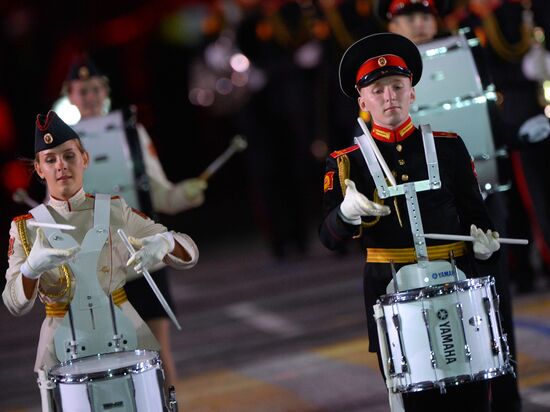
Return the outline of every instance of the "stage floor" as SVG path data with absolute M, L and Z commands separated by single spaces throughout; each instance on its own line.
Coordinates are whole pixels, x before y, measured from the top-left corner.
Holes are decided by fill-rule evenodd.
M 375 356 L 367 351 L 361 272 L 362 263 L 357 250 L 351 250 L 346 254 L 334 254 L 314 241 L 307 255 L 277 262 L 271 258 L 259 238 L 245 241 L 201 246 L 200 264 L 188 272 L 172 273 L 170 280 L 178 318 L 184 330 L 179 332 L 172 328 L 172 342 L 180 379 L 176 387 L 180 412 L 320 412 L 389 411 L 386 394 Z M 550 411 L 550 305 L 550 290 L 514 297 L 515 323 L 518 352 L 519 381 L 525 412 Z M 30 314 L 22 318 L 12 317 L 5 308 L 0 309 L 0 380 L 1 384 L 0 411 L 19 412 L 40 411 L 40 400 L 33 371 L 35 346 L 43 314 L 42 304 L 38 303 Z

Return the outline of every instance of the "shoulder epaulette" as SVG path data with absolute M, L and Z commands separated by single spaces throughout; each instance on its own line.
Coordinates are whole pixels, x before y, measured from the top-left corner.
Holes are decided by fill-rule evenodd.
M 146 214 L 139 210 L 134 208 L 131 208 L 134 213 L 135 213 L 144 219 L 150 219 Z
M 90 194 L 86 193 L 85 195 L 88 199 L 89 198 L 95 199 L 95 195 Z M 110 199 L 118 199 L 121 197 L 118 195 L 111 195 Z
M 354 145 L 347 148 L 340 150 L 335 151 L 330 154 L 330 156 L 334 158 L 338 158 L 340 156 L 356 150 L 360 147 L 358 145 Z
M 458 134 L 453 132 L 441 131 L 433 131 L 433 136 L 436 137 L 453 138 L 457 138 L 458 136 Z
M 16 222 L 24 220 L 26 220 L 30 219 L 34 217 L 33 215 L 29 213 L 30 214 L 21 215 L 14 218 L 13 221 Z

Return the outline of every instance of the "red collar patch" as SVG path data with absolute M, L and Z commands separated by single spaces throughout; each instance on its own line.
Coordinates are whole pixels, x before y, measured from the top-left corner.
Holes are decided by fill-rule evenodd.
M 393 130 L 385 128 L 374 123 L 371 131 L 371 135 L 377 140 L 388 143 L 389 142 L 399 142 L 404 140 L 412 134 L 416 129 L 414 125 L 410 116 L 401 126 Z

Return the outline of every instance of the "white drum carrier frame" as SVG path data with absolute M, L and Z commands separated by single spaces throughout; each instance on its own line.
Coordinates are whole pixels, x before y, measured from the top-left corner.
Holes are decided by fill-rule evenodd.
M 495 290 L 493 278 L 466 279 L 465 274 L 455 266 L 452 253 L 447 261 L 429 261 L 416 191 L 440 190 L 441 184 L 433 134 L 429 125 L 421 126 L 428 176 L 427 180 L 396 185 L 394 179 L 363 121 L 358 119 L 364 134 L 355 138 L 374 180 L 380 199 L 401 195 L 405 196 L 414 245 L 417 263 L 403 266 L 397 273 L 391 261 L 392 279 L 387 288 L 388 294 L 381 296 L 374 306 L 381 354 L 388 389 L 393 393 L 410 392 L 438 388 L 444 393 L 446 385 L 456 385 L 471 381 L 487 379 L 509 373 L 515 373 L 509 361 L 509 351 L 505 334 L 502 330 L 499 313 L 499 300 Z M 392 185 L 388 187 L 384 173 Z
M 55 334 L 54 339 L 57 358 L 62 361 L 103 353 L 137 349 L 137 337 L 135 329 L 131 322 L 114 303 L 111 296 L 106 295 L 100 285 L 96 273 L 99 256 L 109 236 L 110 208 L 110 195 L 97 194 L 95 199 L 94 216 L 94 227 L 87 232 L 81 245 L 81 249 L 76 258 L 68 263 L 76 279 L 74 294 L 67 312 Z M 44 228 L 45 233 L 52 247 L 66 249 L 79 245 L 69 234 L 63 233 L 58 229 Z M 56 223 L 45 205 L 41 205 L 30 211 L 38 222 Z

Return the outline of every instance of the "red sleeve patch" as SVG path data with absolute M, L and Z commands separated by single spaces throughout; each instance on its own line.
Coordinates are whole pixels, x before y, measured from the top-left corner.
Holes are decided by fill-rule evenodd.
M 13 255 L 14 251 L 14 243 L 15 239 L 14 237 L 10 237 L 9 241 L 8 254 L 8 258 Z
M 357 150 L 359 147 L 358 145 L 354 145 L 347 148 L 340 150 L 335 151 L 330 154 L 331 157 L 336 158 L 344 154 Z
M 21 215 L 14 218 L 13 221 L 16 222 L 23 220 L 27 220 L 33 218 L 33 215 L 31 214 L 24 214 L 26 215 Z
M 471 167 L 474 175 L 477 179 L 477 172 L 475 166 L 474 160 L 473 158 L 469 159 L 471 160 Z
M 334 171 L 329 171 L 325 174 L 324 179 L 324 192 L 326 193 L 328 191 L 333 189 L 333 185 Z
M 150 143 L 148 146 L 148 151 L 151 156 L 155 158 L 158 157 L 156 149 L 153 143 Z
M 453 138 L 457 138 L 458 136 L 458 134 L 453 132 L 433 131 L 433 136 L 436 137 Z

